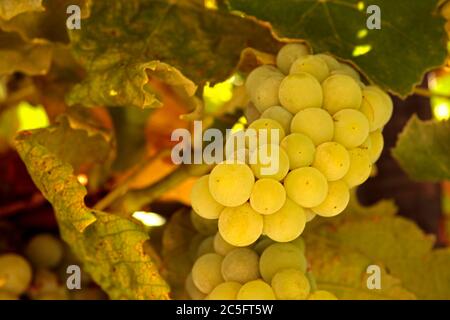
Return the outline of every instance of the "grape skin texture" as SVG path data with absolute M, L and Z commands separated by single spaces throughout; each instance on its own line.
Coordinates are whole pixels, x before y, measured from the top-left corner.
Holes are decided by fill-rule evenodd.
M 380 129 L 385 126 L 391 117 L 392 116 L 393 108 L 392 102 L 391 102 L 389 97 L 386 98 L 383 94 L 376 89 L 372 87 L 373 88 L 365 88 L 363 91 L 363 99 L 361 108 L 361 112 L 367 117 L 369 124 L 370 132 Z
M 25 249 L 25 254 L 32 264 L 33 266 L 41 268 L 49 268 L 56 267 L 61 261 L 63 257 L 64 251 L 63 245 L 59 239 L 50 234 L 39 234 L 32 238 L 27 245 Z
M 243 284 L 250 281 L 258 279 L 260 277 L 259 270 L 259 258 L 256 252 L 248 248 L 237 248 L 228 253 L 223 260 L 221 269 L 223 278 L 227 281 L 234 281 Z
M 291 67 L 292 63 L 300 57 L 308 55 L 309 51 L 308 47 L 302 44 L 296 44 L 288 44 L 282 47 L 278 53 L 276 59 L 276 63 L 278 67 L 284 74 L 288 74 Z
M 308 280 L 302 272 L 296 269 L 283 269 L 275 274 L 273 278 L 271 283 L 277 299 L 284 300 L 303 300 L 307 298 L 310 292 L 310 285 Z
M 250 92 L 254 90 L 257 87 L 266 79 L 272 76 L 277 75 L 282 75 L 282 74 L 276 67 L 269 65 L 264 65 L 256 68 L 249 74 L 246 80 L 245 85 L 247 91 Z
M 263 112 L 270 107 L 280 104 L 279 97 L 279 88 L 282 81 L 284 77 L 281 75 L 272 75 L 261 82 L 257 87 L 253 89 L 250 93 L 251 100 L 259 112 Z
M 261 115 L 260 117 L 263 119 L 271 119 L 277 122 L 281 125 L 283 129 L 285 134 L 288 134 L 290 131 L 290 124 L 292 120 L 293 116 L 291 113 L 284 108 L 280 106 L 272 106 L 264 111 Z
M 325 176 L 328 181 L 335 181 L 340 179 L 348 172 L 350 164 L 350 157 L 348 152 L 343 146 L 338 143 L 334 142 L 327 142 L 318 146 L 316 150 L 313 166 L 321 172 Z
M 336 74 L 328 78 L 322 83 L 323 95 L 323 107 L 332 115 L 343 109 L 359 109 L 362 101 L 362 93 L 359 85 L 354 79 L 348 76 Z
M 209 176 L 209 189 L 212 196 L 217 202 L 225 206 L 234 207 L 244 204 L 249 198 L 255 181 L 252 170 L 245 164 L 237 163 L 221 163 L 214 167 Z
M 293 170 L 289 173 L 284 181 L 284 184 L 288 197 L 293 200 L 299 205 L 306 208 L 310 208 L 318 205 L 324 201 L 328 191 L 328 184 L 326 178 L 320 171 L 315 168 L 310 167 L 306 167 Z
M 312 140 L 307 136 L 303 134 L 299 133 L 292 133 L 284 138 L 281 142 L 280 146 L 285 150 L 288 156 L 289 160 L 290 170 L 311 165 L 314 160 L 316 149 L 314 144 Z
M 282 106 L 286 108 L 290 112 L 294 114 L 301 110 L 308 108 L 320 108 L 322 104 L 323 100 L 322 88 L 318 80 L 311 75 L 303 72 L 289 75 L 282 80 L 279 89 L 279 100 Z
M 267 283 L 271 283 L 273 276 L 279 271 L 286 268 L 290 268 L 297 269 L 304 273 L 306 272 L 307 263 L 305 258 L 300 248 L 290 243 L 275 243 L 266 248 L 262 254 L 260 258 L 259 267 L 261 276 Z
M 223 279 L 221 271 L 221 265 L 224 258 L 218 254 L 214 253 L 209 253 L 204 255 L 197 259 L 193 266 L 192 271 L 192 280 L 195 285 L 202 293 L 207 294 L 211 292 L 214 287 L 223 282 Z
M 347 207 L 350 197 L 349 189 L 346 183 L 341 180 L 335 181 L 329 183 L 328 193 L 326 198 L 320 205 L 312 208 L 312 211 L 319 215 L 323 217 L 330 217 L 335 216 L 342 212 Z
M 330 72 L 341 68 L 340 64 L 335 58 L 330 55 L 326 54 L 316 54 L 315 56 L 320 58 L 325 61 L 325 62 L 327 65 Z
M 238 293 L 241 287 L 241 283 L 235 282 L 229 281 L 231 282 L 225 282 L 220 284 L 213 289 L 207 297 L 208 300 L 236 300 L 237 296 Z
M 217 219 L 224 207 L 223 205 L 214 200 L 214 199 L 209 191 L 209 175 L 204 175 L 195 182 L 192 188 L 191 195 L 191 203 L 192 207 L 197 214 L 204 218 L 209 219 Z
M 348 149 L 359 147 L 367 138 L 369 134 L 369 123 L 367 119 L 364 114 L 359 111 L 351 109 L 345 109 L 338 112 L 333 116 L 334 122 L 334 141 L 338 142 Z
M 356 148 L 349 151 L 350 157 L 350 167 L 348 173 L 344 176 L 343 181 L 345 181 L 350 188 L 357 186 L 365 182 L 369 177 L 372 170 L 372 163 L 371 163 L 368 151 L 360 148 Z
M 219 254 L 224 256 L 232 250 L 236 248 L 236 247 L 226 242 L 220 234 L 220 232 L 217 232 L 214 238 L 214 244 L 213 242 L 215 252 L 216 252 Z
M 294 117 L 291 123 L 291 133 L 301 133 L 307 135 L 313 142 L 316 146 L 325 142 L 332 141 L 334 133 L 334 126 L 333 119 L 328 112 L 322 109 L 316 108 L 310 108 L 299 111 Z
M 311 55 L 298 58 L 292 65 L 290 69 L 290 74 L 294 74 L 304 72 L 310 74 L 316 78 L 320 83 L 328 77 L 329 73 L 329 69 L 327 64 L 324 60 L 319 57 Z
M 277 145 L 273 144 L 267 144 L 261 146 L 250 155 L 251 162 L 250 166 L 253 171 L 254 175 L 259 179 L 268 178 L 280 181 L 285 177 L 289 170 L 290 165 L 288 156 L 286 152 L 281 148 Z M 278 152 L 278 158 L 275 157 Z
M 277 211 L 282 207 L 285 202 L 286 198 L 286 192 L 282 184 L 276 180 L 270 179 L 259 179 L 254 185 L 250 198 L 250 204 L 254 210 L 261 214 L 267 215 L 272 214 Z
M 28 287 L 32 279 L 32 271 L 31 267 L 27 261 L 23 257 L 16 254 L 4 254 L 0 256 L 0 271 L 1 289 L 14 294 L 19 295 L 23 293 Z
M 232 245 L 241 247 L 249 245 L 255 242 L 261 234 L 263 229 L 263 220 L 262 216 L 252 209 L 248 202 L 238 207 L 228 207 L 223 210 L 219 218 L 219 231 L 224 240 Z
M 277 144 L 284 138 L 285 134 L 284 130 L 280 123 L 276 121 L 271 119 L 262 118 L 255 121 L 250 125 L 248 129 L 252 129 L 256 131 L 258 143 L 257 146 L 260 146 L 266 144 Z M 248 146 L 250 150 L 254 150 L 254 146 L 250 143 Z M 275 131 L 271 131 L 275 129 L 279 136 L 273 135 Z M 266 140 L 260 140 L 264 138 Z
M 237 300 L 275 300 L 275 295 L 270 285 L 259 279 L 258 280 L 254 280 L 247 283 L 243 285 L 239 291 L 237 296 Z

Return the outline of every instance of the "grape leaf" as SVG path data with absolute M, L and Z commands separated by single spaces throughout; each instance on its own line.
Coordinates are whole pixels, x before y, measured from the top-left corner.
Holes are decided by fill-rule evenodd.
M 437 181 L 450 180 L 450 121 L 444 121 L 440 122 L 434 121 L 422 121 L 416 116 L 412 116 L 400 135 L 396 145 L 392 152 L 393 157 L 398 161 L 400 165 L 408 174 L 412 178 L 418 180 Z
M 36 185 L 53 206 L 62 237 L 83 263 L 86 270 L 93 278 L 109 295 L 113 299 L 168 299 L 168 286 L 158 273 L 157 266 L 144 251 L 144 243 L 150 238 L 142 226 L 128 219 L 115 215 L 90 209 L 85 205 L 84 201 L 87 191 L 77 180 L 74 174 L 74 168 L 70 163 L 76 166 L 80 165 L 79 159 L 91 160 L 96 159 L 97 155 L 92 150 L 99 148 L 99 140 L 103 138 L 97 134 L 87 132 L 83 129 L 75 129 L 62 126 L 23 132 L 16 138 L 16 147 L 33 180 Z M 76 150 L 69 153 L 69 148 Z
M 73 104 L 119 106 L 133 106 L 141 108 L 160 106 L 158 98 L 147 83 L 148 77 L 154 77 L 174 86 L 183 87 L 188 94 L 192 95 L 196 88 L 195 83 L 202 85 L 207 81 L 216 82 L 222 81 L 228 77 L 239 61 L 241 50 L 250 45 L 268 52 L 275 52 L 278 44 L 272 37 L 269 30 L 254 23 L 222 11 L 209 10 L 195 1 L 141 0 L 123 0 L 113 1 L 100 0 L 93 3 L 90 18 L 82 20 L 81 30 L 72 30 L 70 34 L 73 50 L 80 62 L 87 70 L 87 78 L 75 87 L 68 97 L 68 103 Z
M 410 93 L 414 85 L 420 82 L 425 72 L 444 63 L 447 54 L 444 21 L 436 10 L 437 0 L 420 1 L 400 0 L 373 0 L 368 4 L 380 6 L 381 12 L 381 30 L 368 30 L 365 23 L 370 15 L 366 15 L 366 2 L 355 0 L 326 1 L 318 0 L 305 1 L 291 0 L 267 0 L 263 1 L 243 0 L 228 0 L 230 8 L 271 24 L 277 36 L 284 39 L 304 39 L 309 41 L 315 52 L 330 52 L 344 59 L 353 61 L 368 78 L 382 87 L 403 97 Z M 358 55 L 358 49 L 363 50 Z
M 448 285 L 450 279 L 450 248 L 433 249 L 434 241 L 433 236 L 427 236 L 412 222 L 404 218 L 394 215 L 392 211 L 394 207 L 387 201 L 382 201 L 374 207 L 369 207 L 367 212 L 355 212 L 352 206 L 341 215 L 332 219 L 323 219 L 316 223 L 312 223 L 306 228 L 305 237 L 307 244 L 307 255 L 319 287 L 327 288 L 341 298 L 364 299 L 408 299 L 416 297 L 420 299 L 450 299 L 450 289 Z M 367 289 L 366 281 L 367 277 L 366 268 L 370 265 L 378 265 L 382 271 L 381 290 L 371 290 Z
M 42 0 L 0 0 L 0 19 L 8 20 L 22 13 L 32 11 L 43 11 L 44 9 L 42 5 Z

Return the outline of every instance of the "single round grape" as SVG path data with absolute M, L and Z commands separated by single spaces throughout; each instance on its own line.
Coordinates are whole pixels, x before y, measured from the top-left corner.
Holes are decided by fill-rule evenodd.
M 312 293 L 308 296 L 308 300 L 338 300 L 336 296 L 333 294 L 327 291 L 323 290 L 319 290 Z
M 284 78 L 284 75 L 272 75 L 264 80 L 250 92 L 250 98 L 253 103 L 259 112 L 263 112 L 271 106 L 275 106 L 280 104 L 279 97 L 279 91 L 280 85 Z
M 374 89 L 374 87 L 368 87 L 363 90 L 363 98 L 361 108 L 361 112 L 365 115 L 368 120 L 369 124 L 370 132 L 380 129 L 385 126 L 392 116 L 393 108 L 392 102 L 391 102 L 389 97 L 383 94 L 380 89 Z
M 328 112 L 322 109 L 316 108 L 310 108 L 299 111 L 294 117 L 291 123 L 291 133 L 300 133 L 304 134 L 310 138 L 316 146 L 325 142 L 332 141 L 334 133 L 334 126 L 333 119 Z
M 290 112 L 294 114 L 304 109 L 311 108 L 319 108 L 322 106 L 323 100 L 322 88 L 318 80 L 310 74 L 302 72 L 286 76 L 281 83 L 279 89 L 279 100 L 282 106 L 286 108 Z
M 318 146 L 316 150 L 314 161 L 312 165 L 314 167 L 320 171 L 324 175 L 328 181 L 335 181 L 340 179 L 348 172 L 350 164 L 350 157 L 348 151 L 340 144 L 336 142 L 327 142 Z
M 287 198 L 282 208 L 273 214 L 264 216 L 264 222 L 263 233 L 270 238 L 278 242 L 288 242 L 293 240 L 299 236 L 304 230 L 306 222 L 306 216 L 303 208 L 299 206 L 291 200 Z
M 275 295 L 270 285 L 259 279 L 258 280 L 254 280 L 247 283 L 242 286 L 239 291 L 237 295 L 237 300 L 276 300 Z
M 343 181 L 347 183 L 348 187 L 351 188 L 360 185 L 366 181 L 369 177 L 372 170 L 372 163 L 370 159 L 368 151 L 360 148 L 356 148 L 349 151 L 350 159 L 350 167 L 348 173 L 343 177 Z
M 305 208 L 304 211 L 305 209 L 306 218 L 306 222 L 310 222 L 311 221 L 316 217 L 316 213 L 315 213 L 310 209 Z
M 284 74 L 288 74 L 291 67 L 292 63 L 300 57 L 305 56 L 309 54 L 309 50 L 307 46 L 303 44 L 296 43 L 292 43 L 286 45 L 280 49 L 277 55 L 276 59 L 276 63 L 278 67 Z
M 192 210 L 191 209 L 190 219 L 191 217 L 191 222 L 195 230 L 197 230 L 200 234 L 208 236 L 213 235 L 217 232 L 217 219 L 207 219 L 203 218 L 196 213 Z
M 357 110 L 349 109 L 345 109 L 338 112 L 333 116 L 334 122 L 334 140 L 342 145 L 347 148 L 354 148 L 362 145 L 367 138 L 369 134 L 369 123 L 365 115 L 361 112 Z
M 250 281 L 258 279 L 260 277 L 259 270 L 259 257 L 257 253 L 252 250 L 248 248 L 237 248 L 228 253 L 223 260 L 222 265 L 222 274 L 223 278 L 227 281 L 234 281 L 243 284 Z
M 324 81 L 328 77 L 330 72 L 327 64 L 324 60 L 319 57 L 312 55 L 301 57 L 294 61 L 290 69 L 290 74 L 302 73 L 303 72 L 307 73 L 313 76 L 320 82 Z
M 330 72 L 341 68 L 340 63 L 332 56 L 328 54 L 316 54 L 315 56 L 324 60 L 327 65 Z
M 203 240 L 200 244 L 197 250 L 197 257 L 200 257 L 208 253 L 213 253 L 215 252 L 213 242 L 214 244 L 214 236 L 210 236 L 203 239 Z
M 261 214 L 268 215 L 272 214 L 280 209 L 284 204 L 286 200 L 286 191 L 281 183 L 273 179 L 261 179 L 255 182 L 250 198 L 250 204 L 254 210 Z
M 283 128 L 285 134 L 288 134 L 290 131 L 290 126 L 293 116 L 291 113 L 284 108 L 280 106 L 272 106 L 264 111 L 261 115 L 260 117 L 263 119 L 271 119 L 279 123 Z
M 33 266 L 40 268 L 52 268 L 57 266 L 61 261 L 63 257 L 64 253 L 64 248 L 61 240 L 50 234 L 38 234 L 31 239 L 27 245 L 25 249 L 25 254 Z
M 28 287 L 32 279 L 32 270 L 30 265 L 26 259 L 19 255 L 10 253 L 12 254 L 4 254 L 0 256 L 0 289 L 11 293 L 17 295 L 23 294 Z
M 269 246 L 275 243 L 273 240 L 265 236 L 263 236 L 254 244 L 253 249 L 254 251 L 260 255 L 261 255 L 264 250 Z
M 242 285 L 237 282 L 229 281 L 220 284 L 213 289 L 207 297 L 207 300 L 235 300 L 237 299 L 237 295 Z
M 384 102 L 387 106 L 387 109 L 393 110 L 393 103 L 391 97 L 387 93 L 377 86 L 371 85 L 369 86 L 364 87 L 365 91 L 374 91 L 381 95 L 383 97 L 384 101 Z
M 214 253 L 209 253 L 204 255 L 197 259 L 192 268 L 192 280 L 195 285 L 202 293 L 206 294 L 210 293 L 212 289 L 224 281 L 221 271 L 221 266 L 223 259 L 221 255 Z
M 266 79 L 272 76 L 277 75 L 282 75 L 282 73 L 275 66 L 269 65 L 263 65 L 256 68 L 247 76 L 245 84 L 246 89 L 249 94 L 252 91 L 257 87 Z
M 215 252 L 219 254 L 224 256 L 232 250 L 236 248 L 236 246 L 234 246 L 225 241 L 221 235 L 220 236 L 220 232 L 217 232 L 214 238 L 214 244 L 213 242 Z
M 369 134 L 370 144 L 370 148 L 368 149 L 369 153 L 369 157 L 371 162 L 374 163 L 380 158 L 382 151 L 384 147 L 384 139 L 381 130 L 379 129 Z
M 250 166 L 253 171 L 254 175 L 259 179 L 268 178 L 280 181 L 285 177 L 289 170 L 290 165 L 288 156 L 286 152 L 281 148 L 277 145 L 273 144 L 268 144 L 258 147 L 250 156 Z
M 286 189 L 287 196 L 299 205 L 306 208 L 310 208 L 318 205 L 325 200 L 328 190 L 328 184 L 326 178 L 320 171 L 315 168 L 309 167 L 305 167 L 303 168 L 295 169 L 288 174 L 284 181 L 284 185 Z
M 217 202 L 212 196 L 209 190 L 209 175 L 204 175 L 195 182 L 192 188 L 191 195 L 191 203 L 192 207 L 197 214 L 204 218 L 209 219 L 217 219 L 224 206 Z
M 344 63 L 340 63 L 340 67 L 332 72 L 334 74 L 346 75 L 352 77 L 355 81 L 360 82 L 361 80 L 361 78 L 359 74 L 355 69 L 348 65 Z
M 260 258 L 259 267 L 261 276 L 267 283 L 271 283 L 273 276 L 278 272 L 283 269 L 290 268 L 297 269 L 304 273 L 306 272 L 307 264 L 306 259 L 300 248 L 290 243 L 276 243 L 269 246 L 262 254 Z
M 307 298 L 310 292 L 310 285 L 308 280 L 304 274 L 300 270 L 296 269 L 285 269 L 276 273 L 273 277 L 271 284 L 276 296 L 280 300 L 303 300 Z
M 337 215 L 343 211 L 347 207 L 349 200 L 350 196 L 349 189 L 347 185 L 344 181 L 340 180 L 338 181 L 329 182 L 328 192 L 327 196 L 323 202 L 319 205 L 311 209 L 312 211 L 321 216 L 326 217 L 332 217 Z
M 192 275 L 190 272 L 186 279 L 185 284 L 185 289 L 187 293 L 192 300 L 202 300 L 207 296 L 197 288 L 194 283 L 192 279 Z
M 329 77 L 322 83 L 323 95 L 323 106 L 331 115 L 343 109 L 359 109 L 362 101 L 362 94 L 361 89 L 357 82 L 351 77 L 344 75 L 334 75 Z
M 289 159 L 290 170 L 293 170 L 302 167 L 310 166 L 314 160 L 316 150 L 315 146 L 313 142 L 307 135 L 300 133 L 292 133 L 284 138 L 281 142 L 280 146 L 285 150 Z
M 222 163 L 217 165 L 216 165 L 209 175 L 209 189 L 212 196 L 217 202 L 225 206 L 235 207 L 241 205 L 246 202 L 249 198 L 255 181 L 252 170 L 246 164 L 236 163 Z
M 295 239 L 289 242 L 299 248 L 304 255 L 305 253 L 305 243 L 304 239 L 300 236 Z
M 219 218 L 218 226 L 220 233 L 224 240 L 232 245 L 241 247 L 249 245 L 256 241 L 262 233 L 263 225 L 263 220 L 262 216 L 251 208 L 250 204 L 244 203 L 243 205 L 236 207 L 228 207 L 223 210 Z
M 247 129 L 252 129 L 256 131 L 257 135 L 257 144 L 249 142 L 249 150 L 254 150 L 254 147 L 259 146 L 266 144 L 279 144 L 282 139 L 284 138 L 285 134 L 284 130 L 281 124 L 272 119 L 262 118 L 253 122 Z

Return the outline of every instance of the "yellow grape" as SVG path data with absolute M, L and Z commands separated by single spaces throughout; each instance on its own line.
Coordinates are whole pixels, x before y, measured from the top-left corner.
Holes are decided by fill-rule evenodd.
M 302 73 L 303 72 L 307 73 L 313 76 L 320 82 L 326 79 L 329 75 L 329 69 L 327 64 L 324 60 L 319 57 L 313 55 L 304 56 L 299 58 L 295 60 L 290 69 L 290 74 Z
M 295 239 L 303 232 L 306 222 L 306 216 L 303 208 L 299 206 L 291 200 L 288 197 L 282 208 L 276 212 L 272 214 L 264 216 L 264 222 L 263 233 L 270 238 L 278 242 L 288 242 Z
M 290 112 L 294 114 L 301 110 L 308 108 L 321 108 L 323 100 L 322 88 L 318 80 L 308 73 L 301 72 L 301 73 L 292 74 L 285 77 L 281 83 L 279 89 L 279 100 L 282 106 L 286 108 Z
M 313 142 L 307 135 L 300 133 L 292 133 L 284 138 L 281 142 L 280 146 L 285 150 L 289 159 L 290 170 L 311 165 L 313 163 L 316 150 L 315 146 Z
M 315 56 L 320 58 L 325 61 L 325 62 L 327 65 L 330 72 L 341 68 L 340 64 L 333 56 L 326 54 L 316 54 Z
M 336 296 L 333 294 L 327 291 L 323 290 L 319 290 L 314 292 L 309 295 L 308 300 L 338 300 Z
M 286 45 L 280 49 L 277 55 L 276 59 L 276 63 L 278 67 L 284 74 L 288 74 L 291 67 L 292 63 L 300 57 L 305 56 L 309 54 L 309 50 L 307 46 L 303 44 L 296 43 L 292 43 Z
M 284 138 L 285 134 L 284 130 L 281 124 L 272 119 L 262 118 L 253 122 L 247 129 L 252 129 L 256 131 L 257 137 L 257 144 L 253 143 L 250 141 L 248 146 L 249 150 L 254 151 L 255 147 L 260 146 L 266 144 L 279 144 L 282 139 Z
M 337 181 L 329 182 L 328 192 L 327 196 L 323 202 L 319 205 L 311 209 L 312 211 L 321 216 L 326 217 L 330 217 L 335 216 L 342 212 L 347 206 L 350 198 L 349 188 L 345 182 L 341 180 Z
M 362 145 L 367 138 L 369 134 L 369 122 L 365 115 L 361 112 L 357 110 L 349 109 L 345 109 L 338 112 L 333 116 L 334 122 L 334 141 L 338 142 L 347 148 L 354 148 Z
M 199 257 L 205 254 L 209 253 L 213 253 L 215 252 L 213 242 L 214 244 L 214 236 L 209 236 L 202 240 L 202 241 L 198 247 L 196 257 Z
M 243 205 L 236 207 L 228 207 L 223 210 L 219 218 L 218 228 L 221 235 L 225 241 L 232 245 L 241 247 L 249 245 L 253 243 L 258 239 L 262 232 L 263 226 L 263 220 L 262 216 L 251 208 L 250 204 L 244 203 Z
M 248 248 L 236 248 L 230 252 L 225 256 L 223 260 L 221 269 L 223 278 L 227 281 L 234 281 L 243 284 L 250 281 L 258 279 L 260 277 L 259 270 L 259 258 L 258 254 L 254 251 Z
M 256 87 L 250 92 L 250 98 L 253 103 L 259 112 L 263 112 L 271 106 L 275 106 L 280 104 L 279 97 L 279 91 L 280 85 L 284 78 L 284 76 L 280 74 L 281 75 L 273 75 L 265 79 Z
M 305 167 L 303 168 L 295 169 L 288 174 L 284 181 L 284 185 L 286 189 L 287 196 L 301 206 L 306 208 L 310 208 L 318 205 L 325 200 L 328 190 L 328 184 L 326 178 L 320 171 L 315 168 L 309 167 Z
M 270 285 L 259 279 L 258 280 L 254 280 L 247 283 L 242 286 L 239 291 L 237 295 L 237 300 L 275 300 L 275 295 Z
M 209 236 L 210 235 L 214 235 L 217 231 L 217 219 L 206 219 L 202 217 L 197 214 L 192 210 L 191 209 L 190 219 L 191 217 L 191 222 L 194 227 L 197 231 L 203 235 Z
M 310 138 L 316 146 L 325 142 L 332 141 L 334 133 L 334 126 L 333 119 L 328 112 L 322 109 L 316 108 L 310 108 L 299 111 L 294 117 L 291 123 L 291 133 L 300 133 L 304 134 Z
M 369 134 L 370 144 L 370 148 L 368 149 L 371 162 L 374 163 L 378 160 L 381 155 L 382 151 L 384 147 L 384 139 L 381 130 L 379 129 Z
M 214 238 L 214 240 L 213 244 L 215 252 L 221 255 L 225 256 L 227 253 L 236 248 L 236 246 L 234 246 L 225 241 L 221 235 L 220 236 L 220 232 L 217 232 Z
M 209 175 L 204 175 L 195 182 L 192 188 L 191 195 L 191 203 L 192 207 L 197 214 L 204 218 L 209 219 L 217 219 L 224 206 L 219 203 L 214 199 L 209 191 Z
M 221 271 L 221 266 L 223 259 L 221 255 L 214 253 L 209 253 L 204 255 L 197 259 L 192 268 L 192 280 L 195 285 L 202 293 L 207 294 L 211 292 L 213 288 L 222 283 L 224 279 L 223 279 Z
M 275 274 L 271 282 L 271 284 L 276 296 L 280 300 L 303 300 L 307 298 L 310 292 L 310 285 L 308 280 L 304 273 L 297 269 L 283 269 Z
M 315 218 L 316 214 L 310 209 L 305 208 L 304 211 L 305 209 L 306 218 L 306 222 L 310 222 L 311 221 Z
M 318 146 L 316 150 L 314 161 L 312 165 L 314 167 L 320 171 L 324 175 L 328 181 L 335 181 L 340 179 L 348 172 L 350 164 L 350 157 L 348 151 L 340 144 L 336 142 L 327 142 Z
M 209 300 L 236 300 L 237 296 L 238 293 L 241 288 L 241 284 L 237 282 L 229 281 L 220 284 L 213 289 L 207 297 L 206 299 Z
M 351 188 L 360 185 L 366 181 L 369 177 L 372 170 L 372 162 L 370 161 L 369 152 L 366 150 L 360 148 L 356 148 L 349 151 L 350 157 L 350 167 L 348 173 L 343 177 L 343 181 L 347 183 L 348 187 Z
M 368 120 L 369 124 L 370 132 L 383 128 L 391 118 L 393 111 L 393 106 L 389 96 L 376 87 L 366 87 L 363 91 L 363 99 L 361 107 L 361 112 L 365 115 Z
M 265 80 L 270 77 L 276 75 L 282 75 L 282 74 L 275 66 L 269 65 L 263 65 L 256 68 L 247 76 L 246 80 L 245 85 L 247 92 L 251 92 L 257 87 Z
M 343 109 L 359 109 L 362 101 L 362 93 L 359 84 L 350 76 L 336 74 L 329 77 L 322 83 L 323 95 L 323 106 L 331 115 Z
M 267 144 L 259 146 L 250 156 L 250 166 L 253 171 L 254 175 L 259 179 L 268 178 L 280 181 L 285 177 L 289 170 L 289 159 L 287 153 L 281 148 L 277 145 L 273 144 Z
M 185 284 L 185 289 L 190 298 L 194 300 L 202 300 L 207 296 L 197 288 L 194 283 L 192 279 L 192 275 L 190 272 L 186 279 Z
M 25 254 L 33 266 L 40 268 L 49 268 L 56 267 L 61 261 L 63 257 L 64 251 L 63 243 L 59 239 L 52 235 L 43 233 L 35 236 L 30 240 L 25 249 Z
M 9 292 L 13 294 L 18 295 L 22 294 L 28 287 L 32 279 L 32 270 L 30 265 L 26 259 L 19 255 L 10 253 L 6 254 L 0 255 L 0 289 Z
M 332 72 L 332 74 L 336 74 L 345 75 L 352 77 L 355 81 L 360 82 L 361 80 L 361 78 L 359 74 L 355 69 L 348 65 L 344 63 L 340 63 L 340 67 Z
M 281 183 L 273 179 L 261 179 L 255 182 L 250 198 L 250 204 L 254 210 L 261 214 L 268 215 L 272 214 L 277 211 L 282 207 L 285 202 L 286 198 L 286 191 Z
M 290 124 L 292 120 L 293 116 L 291 113 L 281 106 L 272 106 L 267 109 L 262 113 L 260 117 L 263 119 L 271 119 L 279 123 L 283 128 L 285 134 L 288 134 L 290 131 Z

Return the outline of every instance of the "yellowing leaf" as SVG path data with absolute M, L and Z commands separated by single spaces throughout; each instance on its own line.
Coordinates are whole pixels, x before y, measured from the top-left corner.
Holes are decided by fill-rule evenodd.
M 2 0 L 0 3 L 0 18 L 3 19 L 8 20 L 20 14 L 25 12 L 36 11 L 43 11 L 44 9 L 42 5 L 42 0 Z

